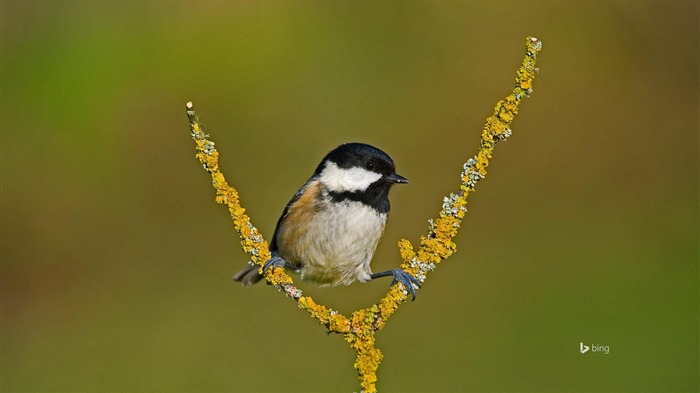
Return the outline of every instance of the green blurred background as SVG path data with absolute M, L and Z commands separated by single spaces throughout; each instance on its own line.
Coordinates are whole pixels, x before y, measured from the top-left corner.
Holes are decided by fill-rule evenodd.
M 416 243 L 448 193 L 456 189 L 462 163 L 476 152 L 483 120 L 511 89 L 528 34 L 543 40 L 533 97 L 523 102 L 509 141 L 498 146 L 488 176 L 472 195 L 456 253 L 429 278 L 415 301 L 404 305 L 377 338 L 385 357 L 377 375 L 382 392 L 663 392 L 698 391 L 698 16 L 698 1 L 535 2 L 232 2 L 2 1 L 2 392 L 182 392 L 357 391 L 353 352 L 339 335 L 327 337 L 320 325 L 269 286 L 243 288 L 229 279 L 246 262 L 225 209 L 214 203 L 210 179 L 195 159 L 184 107 L 192 99 L 219 150 L 224 174 L 240 191 L 253 221 L 269 239 L 282 208 L 328 150 L 345 141 L 366 141 L 388 151 L 411 184 L 392 190 L 392 216 L 373 264 L 375 271 L 399 265 L 396 241 L 404 237 Z M 389 280 L 338 288 L 301 287 L 316 300 L 345 312 L 375 303 L 389 287 Z M 608 345 L 611 353 L 579 353 L 579 343 Z

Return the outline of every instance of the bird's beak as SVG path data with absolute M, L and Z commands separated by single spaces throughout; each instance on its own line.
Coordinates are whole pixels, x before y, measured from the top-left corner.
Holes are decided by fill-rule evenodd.
M 392 183 L 409 183 L 408 179 L 405 178 L 395 173 L 392 174 L 385 177 L 386 180 Z

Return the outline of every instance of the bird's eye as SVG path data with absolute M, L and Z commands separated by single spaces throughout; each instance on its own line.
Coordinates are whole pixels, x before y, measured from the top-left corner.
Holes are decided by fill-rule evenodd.
M 373 162 L 369 161 L 365 164 L 366 169 L 371 171 L 375 169 L 375 164 Z

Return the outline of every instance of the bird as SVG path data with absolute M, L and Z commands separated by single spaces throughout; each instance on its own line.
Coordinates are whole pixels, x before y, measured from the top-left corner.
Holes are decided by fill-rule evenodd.
M 407 179 L 397 174 L 393 160 L 383 151 L 371 145 L 362 143 L 345 143 L 330 151 L 321 161 L 312 175 L 291 198 L 278 221 L 270 245 L 271 258 L 263 265 L 263 275 L 259 271 L 259 266 L 251 264 L 233 276 L 234 281 L 250 286 L 260 281 L 267 270 L 273 267 L 287 268 L 299 274 L 302 280 L 316 283 L 322 286 L 350 285 L 356 281 L 364 283 L 381 277 L 393 277 L 391 286 L 400 283 L 410 292 L 415 300 L 416 288 L 420 288 L 420 281 L 408 272 L 401 269 L 392 269 L 376 273 L 371 272 L 370 264 L 384 231 L 390 209 L 388 194 L 394 184 L 408 184 Z

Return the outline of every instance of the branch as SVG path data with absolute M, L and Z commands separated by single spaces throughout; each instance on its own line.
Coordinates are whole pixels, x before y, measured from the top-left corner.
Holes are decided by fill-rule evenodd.
M 541 41 L 533 37 L 528 37 L 525 57 L 521 66 L 517 71 L 516 84 L 511 94 L 496 104 L 493 115 L 487 118 L 482 133 L 480 147 L 477 154 L 467 160 L 461 175 L 460 190 L 445 197 L 438 218 L 429 220 L 428 235 L 422 237 L 417 252 L 406 238 L 399 241 L 399 250 L 403 261 L 401 268 L 424 282 L 428 274 L 442 261 L 456 251 L 456 245 L 452 240 L 456 234 L 466 213 L 467 197 L 473 192 L 478 181 L 484 178 L 495 144 L 508 138 L 512 133 L 510 125 L 518 111 L 521 100 L 532 92 L 532 84 L 537 70 L 535 66 L 536 56 L 542 46 Z M 358 372 L 363 392 L 376 392 L 376 371 L 383 357 L 381 351 L 375 347 L 375 333 L 383 328 L 390 317 L 408 297 L 408 291 L 400 284 L 391 286 L 389 292 L 376 305 L 356 311 L 349 317 L 317 303 L 295 286 L 293 280 L 282 268 L 272 268 L 265 273 L 266 281 L 298 303 L 299 307 L 307 311 L 331 332 L 343 334 L 346 340 L 356 352 L 355 368 Z M 257 265 L 261 274 L 263 265 L 271 256 L 268 245 L 241 206 L 238 192 L 228 184 L 219 169 L 218 152 L 203 130 L 191 101 L 186 106 L 192 137 L 196 144 L 196 157 L 211 176 L 213 185 L 216 190 L 216 202 L 225 205 L 228 209 L 244 250 L 251 258 L 251 263 Z
M 243 250 L 251 257 L 251 263 L 258 265 L 261 275 L 263 265 L 271 256 L 268 245 L 258 230 L 253 224 L 240 203 L 238 192 L 226 182 L 224 175 L 220 172 L 218 161 L 219 154 L 215 147 L 215 143 L 207 139 L 209 135 L 205 134 L 191 102 L 187 102 L 186 106 L 192 137 L 196 144 L 196 157 L 211 176 L 213 186 L 216 190 L 216 202 L 227 206 L 233 221 L 235 229 L 240 237 Z M 332 332 L 345 333 L 349 331 L 349 323 L 348 318 L 336 312 L 321 305 L 316 304 L 311 297 L 303 296 L 301 290 L 294 286 L 292 278 L 282 269 L 270 269 L 265 276 L 268 283 L 273 285 L 289 297 L 297 301 L 300 307 L 307 310 L 313 317 L 317 319 Z
M 419 251 L 414 251 L 412 244 L 404 238 L 399 241 L 399 250 L 403 261 L 401 268 L 411 273 L 423 282 L 427 276 L 440 262 L 456 252 L 456 245 L 452 240 L 456 234 L 467 211 L 467 198 L 475 189 L 476 183 L 487 175 L 486 169 L 496 143 L 507 139 L 512 133 L 510 126 L 524 97 L 528 97 L 532 92 L 532 83 L 538 70 L 535 66 L 536 56 L 542 46 L 541 41 L 533 37 L 528 37 L 526 43 L 526 55 L 516 74 L 516 83 L 510 95 L 496 104 L 493 114 L 486 119 L 482 132 L 480 147 L 476 155 L 468 159 L 462 169 L 460 191 L 451 194 L 443 199 L 442 209 L 439 214 L 438 218 L 429 220 L 428 235 L 421 237 Z M 407 300 L 407 291 L 395 287 L 380 301 L 379 312 L 374 316 L 377 329 L 381 329 L 399 305 Z

